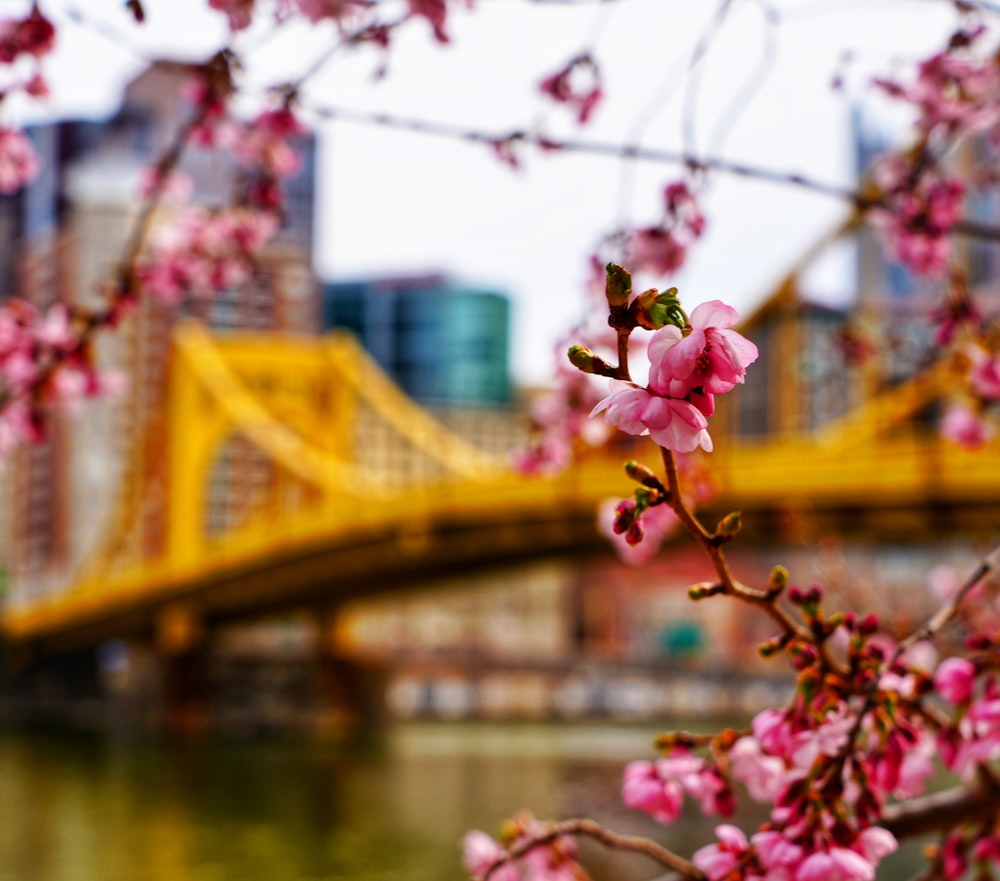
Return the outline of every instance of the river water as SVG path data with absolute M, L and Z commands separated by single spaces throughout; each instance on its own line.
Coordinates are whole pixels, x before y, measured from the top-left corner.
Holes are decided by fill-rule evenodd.
M 460 865 L 460 839 L 470 826 L 496 833 L 499 822 L 522 807 L 541 817 L 591 816 L 621 831 L 645 833 L 687 852 L 710 838 L 713 821 L 700 820 L 694 811 L 667 830 L 621 807 L 618 795 L 622 765 L 632 758 L 650 756 L 653 728 L 454 725 L 402 725 L 377 740 L 346 745 L 281 741 L 212 742 L 180 745 L 110 736 L 8 731 L 0 732 L 0 881 L 386 881 L 459 881 L 467 877 Z M 658 868 L 635 856 L 613 856 L 588 848 L 585 859 L 595 878 L 652 878 Z M 909 877 L 912 855 L 890 877 Z

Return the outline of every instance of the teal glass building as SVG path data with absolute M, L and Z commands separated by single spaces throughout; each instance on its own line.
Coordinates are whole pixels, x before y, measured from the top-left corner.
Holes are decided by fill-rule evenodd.
M 409 395 L 422 403 L 447 406 L 502 406 L 511 402 L 509 350 L 510 340 L 510 300 L 503 294 L 454 282 L 439 274 L 325 283 L 323 290 L 322 321 L 324 329 L 342 328 L 354 333 L 378 362 Z

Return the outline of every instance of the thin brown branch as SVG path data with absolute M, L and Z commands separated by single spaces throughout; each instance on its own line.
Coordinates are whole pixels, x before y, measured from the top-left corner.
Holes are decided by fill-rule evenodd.
M 681 523 L 699 543 L 711 562 L 724 593 L 760 608 L 780 626 L 786 634 L 811 642 L 815 642 L 812 634 L 797 624 L 769 593 L 754 591 L 738 582 L 733 575 L 717 536 L 708 531 L 688 507 L 683 498 L 675 460 L 672 452 L 661 448 L 669 495 L 669 504 Z M 829 669 L 836 669 L 836 665 L 823 654 Z M 819 645 L 819 650 L 823 652 L 823 646 Z
M 294 92 L 299 90 L 342 50 L 357 45 L 370 39 L 373 27 L 379 26 L 387 33 L 396 29 L 410 18 L 405 17 L 394 21 L 382 24 L 375 22 L 368 22 L 355 30 L 342 34 L 340 39 L 329 46 L 311 63 L 309 67 L 289 85 Z
M 899 643 L 894 659 L 898 658 L 907 648 L 920 641 L 930 640 L 956 616 L 962 603 L 968 595 L 986 576 L 1000 568 L 1000 544 L 982 559 L 975 570 L 970 574 L 954 597 L 945 605 L 940 608 L 930 620 Z
M 617 328 L 617 346 L 618 362 L 617 379 L 627 381 L 631 381 L 629 365 L 629 343 L 630 331 L 625 329 Z
M 545 832 L 534 836 L 509 848 L 506 854 L 491 865 L 478 881 L 487 881 L 500 867 L 523 856 L 535 848 L 548 844 L 565 835 L 582 835 L 593 839 L 612 849 L 624 850 L 644 855 L 677 873 L 680 877 L 689 881 L 706 881 L 706 876 L 690 861 L 649 839 L 643 837 L 617 834 L 591 819 L 573 819 L 549 824 Z
M 682 151 L 649 148 L 633 143 L 615 143 L 574 139 L 557 140 L 538 133 L 519 131 L 503 133 L 490 133 L 450 124 L 328 105 L 317 105 L 310 102 L 307 107 L 321 119 L 345 121 L 363 125 L 384 127 L 489 145 L 511 141 L 535 145 L 543 149 L 677 165 L 801 189 L 840 200 L 864 212 L 880 204 L 870 196 L 852 188 L 830 183 L 807 175 L 713 157 L 698 157 Z M 964 218 L 953 226 L 953 233 L 971 238 L 1000 242 L 1000 227 Z
M 953 788 L 888 806 L 885 810 L 879 824 L 899 839 L 912 838 L 931 832 L 951 828 L 962 823 L 996 816 L 1000 809 L 1000 790 L 981 775 L 977 781 L 967 786 Z

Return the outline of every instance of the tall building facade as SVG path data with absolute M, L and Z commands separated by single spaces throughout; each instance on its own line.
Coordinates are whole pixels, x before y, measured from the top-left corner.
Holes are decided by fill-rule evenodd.
M 414 399 L 431 406 L 507 406 L 512 400 L 509 357 L 510 339 L 510 301 L 499 293 L 458 284 L 439 274 L 407 277 L 390 277 L 328 283 L 323 286 L 322 321 L 324 329 L 340 328 L 353 332 L 388 374 Z
M 103 367 L 124 373 L 127 388 L 118 400 L 91 402 L 72 421 L 57 415 L 49 443 L 21 450 L 4 483 L 6 522 L 5 566 L 11 575 L 11 600 L 57 589 L 69 572 L 89 564 L 94 555 L 110 557 L 126 546 L 131 556 L 155 554 L 162 540 L 167 480 L 163 432 L 156 429 L 164 417 L 171 325 L 183 315 L 196 315 L 219 332 L 246 329 L 312 334 L 318 331 L 318 287 L 312 269 L 316 149 L 313 137 L 298 143 L 302 160 L 299 174 L 287 183 L 287 213 L 279 234 L 266 248 L 250 280 L 216 297 L 169 306 L 147 299 L 113 332 L 98 339 L 98 357 Z M 101 304 L 101 286 L 120 261 L 124 244 L 140 207 L 139 184 L 143 169 L 157 160 L 189 112 L 182 94 L 189 71 L 182 65 L 155 63 L 126 87 L 119 112 L 101 121 L 62 121 L 32 131 L 42 162 L 42 173 L 32 185 L 0 202 L 0 274 L 4 295 L 21 297 L 43 308 L 58 300 L 90 308 Z M 207 204 L 227 203 L 240 172 L 225 151 L 186 149 L 181 167 L 195 182 L 196 199 Z M 230 498 L 239 476 L 260 473 L 245 460 L 254 453 L 234 440 L 219 454 L 225 474 L 212 480 Z M 168 218 L 168 208 L 161 208 L 154 225 Z

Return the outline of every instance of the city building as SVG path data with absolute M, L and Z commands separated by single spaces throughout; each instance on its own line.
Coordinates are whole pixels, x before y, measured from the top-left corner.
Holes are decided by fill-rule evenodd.
M 510 341 L 510 302 L 503 294 L 459 284 L 440 275 L 401 276 L 326 283 L 323 288 L 322 323 L 324 329 L 341 328 L 353 332 L 383 368 L 414 400 L 436 406 L 493 407 L 510 405 L 512 398 L 509 357 Z
M 70 571 L 100 563 L 126 545 L 137 556 L 156 552 L 162 531 L 165 451 L 156 425 L 164 416 L 171 325 L 184 314 L 195 314 L 219 332 L 247 329 L 312 334 L 318 331 L 318 286 L 312 269 L 316 141 L 306 136 L 298 145 L 302 163 L 298 174 L 286 183 L 287 207 L 281 231 L 266 248 L 251 279 L 218 296 L 170 307 L 147 298 L 114 332 L 98 339 L 98 358 L 103 367 L 121 372 L 127 379 L 126 391 L 117 399 L 91 402 L 72 418 L 56 413 L 48 442 L 16 451 L 4 481 L 4 567 L 10 576 L 9 599 L 57 590 Z M 90 308 L 101 304 L 101 285 L 115 269 L 141 203 L 139 192 L 141 174 L 169 145 L 188 111 L 182 92 L 190 71 L 183 65 L 157 61 L 125 87 L 120 109 L 108 119 L 59 121 L 29 131 L 41 158 L 41 174 L 29 187 L 0 199 L 0 274 L 3 295 L 23 298 L 43 309 L 58 301 Z M 240 172 L 226 152 L 192 147 L 184 152 L 181 169 L 193 179 L 199 204 L 226 203 Z M 234 439 L 225 442 L 219 456 L 218 497 L 208 502 L 215 517 L 234 517 L 239 481 L 267 481 L 248 446 Z M 129 523 L 112 522 L 116 512 L 129 511 Z M 161 206 L 158 218 L 166 218 L 171 208 Z
M 746 384 L 720 402 L 717 434 L 762 438 L 775 433 L 800 432 L 821 428 L 877 393 L 896 386 L 920 372 L 938 357 L 931 314 L 945 303 L 950 279 L 920 277 L 890 257 L 872 224 L 864 221 L 833 231 L 809 250 L 762 304 L 744 319 L 742 330 L 757 344 L 761 355 L 747 375 Z M 988 318 L 1000 315 L 1000 245 L 992 240 L 955 236 L 953 264 L 965 280 L 980 312 Z M 856 173 L 861 180 L 878 156 L 889 148 L 889 135 L 859 107 L 854 113 Z M 829 257 L 835 249 L 847 291 L 831 304 L 818 287 L 813 272 L 818 262 Z M 983 194 L 971 186 L 966 195 L 964 216 L 987 224 L 1000 221 L 1000 202 L 992 189 Z M 986 148 L 981 140 L 971 140 L 951 159 L 959 168 L 981 163 Z M 928 429 L 937 424 L 941 409 L 934 403 L 916 418 Z

